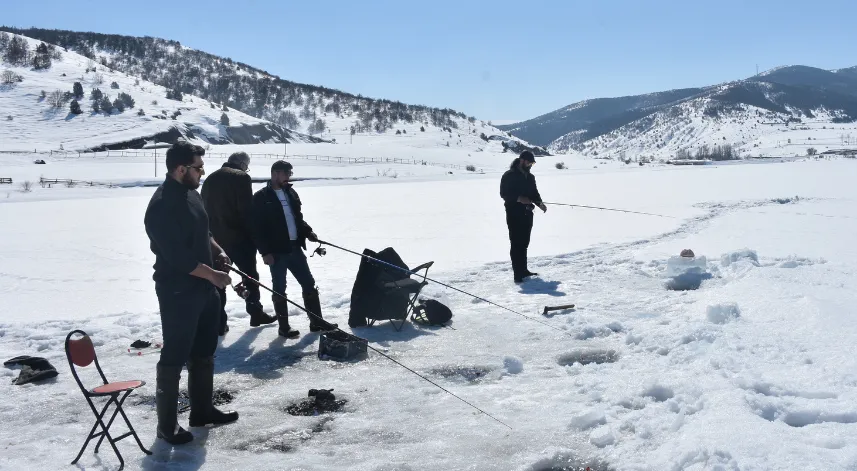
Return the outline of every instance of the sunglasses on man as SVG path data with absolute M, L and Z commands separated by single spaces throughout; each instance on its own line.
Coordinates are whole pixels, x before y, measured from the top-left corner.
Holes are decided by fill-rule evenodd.
M 192 168 L 197 170 L 201 175 L 205 173 L 204 166 L 204 165 L 197 166 L 191 165 L 184 165 L 185 168 Z

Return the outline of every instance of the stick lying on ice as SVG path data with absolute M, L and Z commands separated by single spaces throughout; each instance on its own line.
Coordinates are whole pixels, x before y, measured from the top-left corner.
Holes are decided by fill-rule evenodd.
M 554 306 L 545 306 L 543 311 L 543 315 L 547 316 L 548 312 L 555 311 L 565 310 L 569 309 L 573 309 L 575 306 L 575 304 L 566 304 L 568 305 Z

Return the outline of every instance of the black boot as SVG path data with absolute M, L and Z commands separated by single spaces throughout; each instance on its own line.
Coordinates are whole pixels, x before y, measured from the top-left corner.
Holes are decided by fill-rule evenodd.
M 188 360 L 188 371 L 189 375 L 188 386 L 188 393 L 190 400 L 190 412 L 189 423 L 190 427 L 199 427 L 209 425 L 217 425 L 230 423 L 238 420 L 238 413 L 234 411 L 223 412 L 214 407 L 212 403 L 213 393 L 213 380 L 214 366 L 213 357 L 205 357 Z
M 256 327 L 262 325 L 270 324 L 276 321 L 276 317 L 270 315 L 264 312 L 262 304 L 258 301 L 254 302 L 247 301 L 246 306 L 246 310 L 250 317 L 250 327 Z
M 296 338 L 300 335 L 299 331 L 291 328 L 289 324 L 288 315 L 288 304 L 285 299 L 279 298 L 274 298 L 274 307 L 279 325 L 278 334 L 281 336 L 288 338 Z
M 157 437 L 164 440 L 172 445 L 180 445 L 188 443 L 193 440 L 193 435 L 179 426 L 177 422 L 177 415 L 179 384 L 181 367 L 175 367 L 157 366 L 156 388 L 157 432 Z
M 312 290 L 303 292 L 303 296 L 305 307 L 308 312 L 308 316 L 310 320 L 310 331 L 315 332 L 324 331 L 324 332 L 337 330 L 338 325 L 324 320 L 322 315 L 319 296 L 317 288 Z

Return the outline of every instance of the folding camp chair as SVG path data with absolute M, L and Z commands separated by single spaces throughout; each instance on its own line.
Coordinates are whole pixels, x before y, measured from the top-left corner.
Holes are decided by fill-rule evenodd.
M 391 281 L 381 281 L 382 298 L 377 311 L 370 314 L 367 318 L 369 326 L 373 326 L 376 320 L 389 320 L 396 331 L 401 331 L 408 317 L 412 313 L 421 290 L 427 285 L 427 281 L 414 279 L 404 272 L 400 271 L 401 278 Z M 422 276 L 427 276 L 429 268 L 433 265 L 433 261 L 421 265 L 410 271 L 416 273 L 424 269 Z M 396 321 L 400 321 L 397 326 Z
M 379 301 L 376 309 L 369 311 L 366 316 L 369 326 L 373 326 L 377 320 L 389 320 L 396 331 L 400 331 L 413 309 L 421 290 L 428 284 L 425 278 L 434 262 L 428 262 L 410 270 L 393 249 L 386 249 L 378 253 L 378 258 L 394 265 L 405 269 L 418 276 L 423 276 L 422 280 L 411 278 L 407 272 L 379 263 L 381 269 L 373 285 L 378 292 Z M 417 272 L 423 271 L 422 275 Z
M 71 464 L 77 464 L 89 442 L 96 437 L 100 437 L 94 449 L 96 454 L 105 436 L 120 460 L 120 470 L 124 468 L 124 461 L 116 445 L 117 442 L 129 436 L 133 436 L 142 451 L 148 455 L 153 453 L 144 447 L 122 408 L 125 399 L 136 389 L 146 384 L 141 380 L 124 381 L 109 383 L 106 378 L 99 364 L 93 344 L 89 336 L 81 330 L 74 330 L 68 334 L 65 343 L 65 349 L 71 372 L 74 377 L 96 418 L 96 422 L 93 426 L 82 448 Z M 81 381 L 75 367 L 85 368 L 94 362 L 103 384 L 88 390 Z M 120 413 L 130 431 L 114 439 L 108 431 L 116 417 Z M 93 397 L 110 397 L 99 414 L 92 400 Z M 105 424 L 103 420 L 106 413 L 111 404 L 115 404 L 115 409 L 109 421 Z M 71 339 L 76 334 L 82 335 L 77 339 Z M 102 431 L 95 433 L 99 425 Z
M 362 257 L 352 292 L 349 316 L 349 326 L 356 327 L 371 325 L 380 320 L 390 320 L 395 330 L 400 331 L 414 307 L 421 290 L 427 283 L 425 277 L 434 262 L 429 262 L 412 269 L 407 266 L 393 248 L 389 247 L 377 253 L 369 249 L 364 249 L 363 254 L 367 257 Z M 416 274 L 417 279 L 411 278 L 409 272 Z M 416 273 L 425 270 L 421 275 Z

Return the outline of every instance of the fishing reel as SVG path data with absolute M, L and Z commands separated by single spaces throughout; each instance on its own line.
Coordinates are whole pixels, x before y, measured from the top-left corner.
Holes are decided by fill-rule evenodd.
M 237 284 L 232 286 L 233 289 L 237 295 L 241 298 L 246 300 L 249 294 L 246 286 L 243 281 L 242 281 Z
M 317 254 L 321 257 L 325 256 L 327 253 L 326 248 L 323 247 L 322 244 L 318 244 L 320 245 L 315 249 L 310 257 L 311 258 Z

